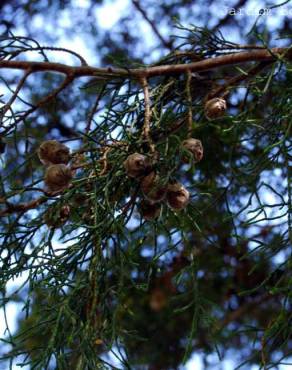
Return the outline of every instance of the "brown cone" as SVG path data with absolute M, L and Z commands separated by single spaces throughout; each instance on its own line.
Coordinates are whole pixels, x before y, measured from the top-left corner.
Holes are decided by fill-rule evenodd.
M 213 98 L 206 102 L 205 105 L 204 109 L 206 118 L 209 120 L 211 120 L 222 117 L 224 114 L 227 108 L 227 106 L 226 101 L 222 98 Z
M 126 172 L 129 177 L 136 178 L 140 177 L 144 175 L 149 171 L 151 167 L 149 158 L 142 154 L 136 153 L 132 153 L 134 154 L 129 155 L 125 161 L 124 160 L 124 165 Z
M 163 200 L 166 194 L 166 186 L 160 183 L 160 179 L 158 175 L 153 171 L 151 173 L 143 178 L 141 182 L 141 188 L 146 199 L 147 199 L 152 202 L 159 202 Z
M 40 146 L 38 150 L 38 155 L 40 160 L 44 165 L 57 164 L 66 164 L 69 162 L 70 158 L 70 152 L 69 148 L 65 145 L 55 140 L 49 140 L 44 142 L 40 145 Z
M 57 164 L 53 165 L 50 165 L 47 169 L 45 175 L 44 181 L 50 191 L 60 191 L 64 189 L 69 185 L 72 178 L 72 173 L 70 169 L 66 165 L 62 164 Z
M 166 198 L 167 196 L 167 202 L 170 207 L 175 210 L 180 210 L 186 207 L 189 201 L 190 194 L 189 193 L 182 184 L 178 183 L 174 183 L 176 184 L 169 184 L 168 186 L 167 193 Z
M 182 146 L 190 152 L 192 153 L 194 159 L 194 163 L 197 163 L 201 161 L 203 157 L 203 147 L 201 141 L 197 139 L 193 138 L 189 138 L 189 139 L 183 141 Z M 182 159 L 184 163 L 189 163 L 190 159 L 188 157 L 184 156 Z

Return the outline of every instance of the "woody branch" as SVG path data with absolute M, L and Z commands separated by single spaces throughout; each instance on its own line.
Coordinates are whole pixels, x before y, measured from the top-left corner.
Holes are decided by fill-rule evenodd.
M 275 48 L 268 50 L 259 50 L 239 52 L 206 59 L 191 63 L 168 65 L 163 65 L 141 68 L 128 69 L 108 67 L 104 68 L 99 68 L 91 66 L 71 66 L 60 63 L 24 61 L 2 60 L 0 62 L 0 68 L 6 68 L 22 70 L 32 70 L 32 72 L 42 72 L 46 71 L 57 72 L 71 76 L 74 78 L 85 76 L 95 76 L 106 75 L 113 78 L 118 77 L 139 78 L 144 77 L 148 78 L 161 75 L 177 74 L 186 73 L 187 71 L 198 72 L 211 70 L 226 66 L 235 65 L 248 62 L 275 61 L 279 58 L 285 57 L 290 60 L 292 59 L 292 53 L 290 48 Z

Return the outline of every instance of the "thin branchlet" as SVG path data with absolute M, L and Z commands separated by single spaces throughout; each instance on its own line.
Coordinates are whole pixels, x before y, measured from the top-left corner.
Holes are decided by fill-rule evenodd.
M 151 104 L 150 99 L 149 86 L 146 77 L 142 77 L 140 81 L 143 89 L 144 99 L 144 105 L 145 103 L 144 110 L 144 118 L 143 131 L 143 135 L 149 146 L 151 154 L 152 153 L 154 153 L 155 149 L 155 147 L 152 140 L 150 132 L 151 116 Z

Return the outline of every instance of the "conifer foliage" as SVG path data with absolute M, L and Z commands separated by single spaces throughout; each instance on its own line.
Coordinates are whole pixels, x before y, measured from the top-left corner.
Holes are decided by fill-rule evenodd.
M 0 352 L 5 367 L 14 364 L 29 365 L 31 369 L 176 369 L 187 362 L 193 353 L 216 354 L 220 362 L 229 350 L 235 351 L 238 364 L 257 364 L 263 369 L 274 368 L 291 355 L 291 189 L 289 166 L 291 143 L 292 52 L 289 45 L 271 48 L 255 37 L 254 45 L 240 45 L 226 40 L 220 32 L 198 27 L 178 25 L 166 56 L 149 65 L 119 59 L 104 67 L 93 66 L 73 49 L 40 46 L 37 39 L 9 34 L 2 37 L 0 47 L 0 75 L 4 93 L 0 95 L 1 109 L 0 147 L 2 167 L 0 180 L 1 302 L 6 317 L 13 302 L 22 308 L 17 332 L 5 331 Z M 64 52 L 76 58 L 74 66 L 55 59 Z M 6 287 L 17 278 L 22 282 L 12 291 Z

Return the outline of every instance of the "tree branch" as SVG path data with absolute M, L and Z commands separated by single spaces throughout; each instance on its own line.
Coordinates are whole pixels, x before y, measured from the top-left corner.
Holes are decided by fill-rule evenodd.
M 74 78 L 85 76 L 102 76 L 106 75 L 113 78 L 120 77 L 132 78 L 151 77 L 165 75 L 186 73 L 187 70 L 199 72 L 211 70 L 226 66 L 235 65 L 248 62 L 258 62 L 263 61 L 272 62 L 277 60 L 277 58 L 285 56 L 288 60 L 292 60 L 292 55 L 291 48 L 274 48 L 270 50 L 258 50 L 239 52 L 206 59 L 192 63 L 169 65 L 163 65 L 141 68 L 126 69 L 109 67 L 101 68 L 90 66 L 71 66 L 60 63 L 42 62 L 17 61 L 5 60 L 0 60 L 0 68 L 20 69 L 25 70 L 31 68 L 33 72 L 42 72 L 47 71 L 56 72 L 72 76 Z

